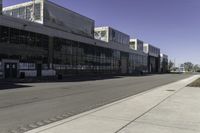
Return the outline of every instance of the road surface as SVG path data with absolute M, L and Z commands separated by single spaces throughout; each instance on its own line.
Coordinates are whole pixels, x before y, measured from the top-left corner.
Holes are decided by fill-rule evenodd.
M 84 112 L 103 105 L 140 93 L 151 89 L 156 87 L 180 80 L 192 75 L 180 74 L 166 74 L 164 75 L 155 75 L 139 77 L 129 76 L 115 78 L 103 80 L 87 81 L 82 82 L 78 82 L 42 83 L 13 84 L 12 86 L 7 87 L 7 89 L 5 85 L 0 86 L 0 133 L 18 132 L 22 132 L 56 121 Z

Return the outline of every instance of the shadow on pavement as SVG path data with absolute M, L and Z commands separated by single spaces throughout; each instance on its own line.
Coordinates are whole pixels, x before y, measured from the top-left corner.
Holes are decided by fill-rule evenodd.
M 97 76 L 91 75 L 93 76 L 83 76 L 78 75 L 74 76 L 60 77 L 56 76 L 58 77 L 50 77 L 34 78 L 17 79 L 10 79 L 8 80 L 4 79 L 0 79 L 0 89 L 4 87 L 5 89 L 7 85 L 8 86 L 11 86 L 6 88 L 11 88 L 17 87 L 19 88 L 24 87 L 28 87 L 30 86 L 20 85 L 16 85 L 19 83 L 41 83 L 58 82 L 81 82 L 88 81 L 103 80 L 112 79 L 123 78 L 123 76 L 122 75 L 118 76 L 120 75 L 115 76 L 117 75 L 105 75 Z
M 81 76 L 76 75 L 76 76 L 61 77 L 57 77 L 35 78 L 18 79 L 10 79 L 8 80 L 4 79 L 0 79 L 0 90 L 3 90 L 16 89 L 28 87 L 33 87 L 28 85 L 23 85 L 23 83 L 50 83 L 55 82 L 53 83 L 58 82 L 58 83 L 65 82 L 80 82 L 89 81 L 104 80 L 111 79 L 124 78 L 121 76 L 108 75 L 100 76 Z
M 56 82 L 80 82 L 89 81 L 104 80 L 111 79 L 124 78 L 121 76 L 108 75 L 100 76 L 84 76 L 76 75 L 76 76 L 60 77 L 51 77 L 30 79 L 19 79 L 15 82 L 20 83 L 41 83 Z
M 0 82 L 0 90 L 4 90 L 15 89 L 28 87 L 32 87 L 31 86 L 25 85 L 21 85 L 14 82 Z
M 57 77 L 35 78 L 16 79 L 5 80 L 0 79 L 0 90 L 13 89 L 15 89 L 27 87 L 33 87 L 28 85 L 23 85 L 23 83 L 43 83 L 58 82 L 76 82 L 93 81 L 101 80 L 116 79 L 123 78 L 127 76 L 137 77 L 140 76 L 151 76 L 156 74 L 143 74 L 141 75 L 83 75 L 77 75 L 61 77 L 57 76 Z

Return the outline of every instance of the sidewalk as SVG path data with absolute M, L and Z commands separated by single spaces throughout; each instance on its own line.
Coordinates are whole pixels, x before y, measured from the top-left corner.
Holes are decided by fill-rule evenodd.
M 41 127 L 27 132 L 28 133 L 200 133 L 200 88 L 184 87 L 193 81 L 199 78 L 200 76 L 196 75 L 196 76 L 163 86 L 154 89 L 131 97 L 115 102 L 93 110 L 80 114 L 76 116 Z

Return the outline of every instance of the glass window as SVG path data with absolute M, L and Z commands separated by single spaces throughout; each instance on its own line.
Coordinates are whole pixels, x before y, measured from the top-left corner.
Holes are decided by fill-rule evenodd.
M 7 27 L 0 26 L 0 42 L 9 42 L 9 28 Z
M 31 16 L 32 6 L 27 6 L 26 9 L 26 18 L 27 20 L 31 20 Z
M 24 19 L 26 18 L 25 14 L 26 14 L 25 10 L 26 11 L 25 7 L 21 7 L 23 8 L 19 8 L 19 18 Z
M 41 4 L 35 4 L 35 20 L 40 20 L 41 18 Z

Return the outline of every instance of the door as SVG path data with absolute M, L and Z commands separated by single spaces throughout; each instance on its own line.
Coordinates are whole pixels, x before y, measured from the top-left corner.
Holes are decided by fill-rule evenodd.
M 5 63 L 4 68 L 5 79 L 6 78 L 17 78 L 17 63 Z
M 123 74 L 127 74 L 128 70 L 128 59 L 126 57 L 122 57 L 121 60 L 121 73 Z
M 37 77 L 41 77 L 42 75 L 42 64 L 37 64 Z

